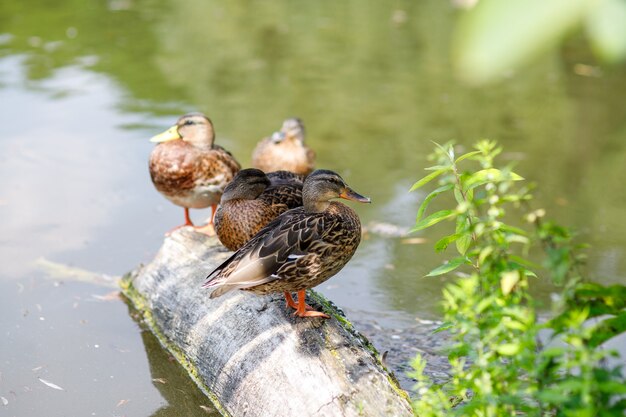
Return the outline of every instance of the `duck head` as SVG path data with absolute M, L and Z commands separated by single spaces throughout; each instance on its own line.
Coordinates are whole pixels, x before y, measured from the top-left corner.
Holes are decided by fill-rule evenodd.
M 256 199 L 271 183 L 265 173 L 258 169 L 251 168 L 241 170 L 237 173 L 231 182 L 225 188 L 221 198 L 221 202 L 222 204 L 230 200 L 238 199 L 251 200 Z
M 370 199 L 359 194 L 352 190 L 337 173 L 329 170 L 316 170 L 305 179 L 303 187 L 303 204 L 306 212 L 320 212 L 325 210 L 329 205 L 331 199 L 338 198 L 366 203 L 371 203 Z
M 304 142 L 305 131 L 303 123 L 301 119 L 297 118 L 289 118 L 284 121 L 280 130 L 280 131 L 274 133 L 271 138 L 273 143 L 279 143 L 285 140 L 293 140 L 298 141 L 302 143 Z
M 175 125 L 164 132 L 151 138 L 150 141 L 158 143 L 181 139 L 186 142 L 196 147 L 203 148 L 212 147 L 215 137 L 213 125 L 210 119 L 202 113 L 190 113 L 180 117 Z

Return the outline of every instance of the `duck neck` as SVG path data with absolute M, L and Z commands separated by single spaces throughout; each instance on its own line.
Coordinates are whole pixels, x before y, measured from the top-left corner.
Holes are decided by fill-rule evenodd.
M 296 143 L 304 144 L 304 136 L 303 132 L 299 131 L 301 132 L 291 133 L 288 135 L 288 139 Z
M 331 203 L 328 200 L 324 201 L 317 201 L 305 200 L 303 205 L 306 212 L 311 213 L 319 213 L 324 211 L 329 207 Z
M 194 146 L 198 148 L 212 148 L 215 138 L 215 134 L 211 126 L 201 126 L 189 134 L 186 135 L 184 139 L 188 142 Z

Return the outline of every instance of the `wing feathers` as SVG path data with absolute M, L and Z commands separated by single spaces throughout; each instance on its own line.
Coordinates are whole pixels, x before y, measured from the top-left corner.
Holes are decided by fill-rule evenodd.
M 323 230 L 322 215 L 316 216 L 309 213 L 305 214 L 303 208 L 299 207 L 286 212 L 270 223 L 208 276 L 205 287 L 217 287 L 211 295 L 212 299 L 232 290 L 253 287 L 281 278 L 277 271 L 287 269 L 307 254 L 312 241 L 318 241 Z

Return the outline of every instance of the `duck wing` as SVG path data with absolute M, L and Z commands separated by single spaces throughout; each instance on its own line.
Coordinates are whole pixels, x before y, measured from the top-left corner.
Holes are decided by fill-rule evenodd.
M 300 184 L 302 186 L 306 175 L 298 174 L 284 170 L 280 170 L 278 171 L 270 172 L 266 174 L 272 185 L 296 184 Z
M 303 205 L 302 194 L 302 184 L 283 184 L 281 185 L 271 185 L 265 189 L 261 195 L 258 198 L 270 205 L 276 205 L 281 204 L 285 205 L 290 209 L 298 207 Z
M 324 228 L 324 217 L 322 213 L 305 213 L 303 208 L 299 207 L 285 212 L 262 229 L 249 241 L 210 274 L 204 286 L 217 288 L 210 294 L 212 299 L 232 290 L 253 287 L 281 278 L 277 273 L 280 270 L 291 269 L 289 266 L 308 254 L 308 250 L 314 242 L 321 240 Z

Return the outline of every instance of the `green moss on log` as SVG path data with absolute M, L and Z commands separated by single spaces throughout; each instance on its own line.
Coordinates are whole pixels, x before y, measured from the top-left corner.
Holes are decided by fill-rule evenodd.
M 376 363 L 384 369 L 387 379 L 394 390 L 411 405 L 411 399 L 407 392 L 400 387 L 399 382 L 393 373 L 382 363 L 380 354 L 369 340 L 355 329 L 353 325 L 331 301 L 319 293 L 313 290 L 308 290 L 307 292 L 308 296 L 321 306 L 325 313 L 336 319 L 350 334 L 360 341 L 363 347 L 370 352 Z M 334 355 L 334 350 L 329 347 L 329 349 Z

